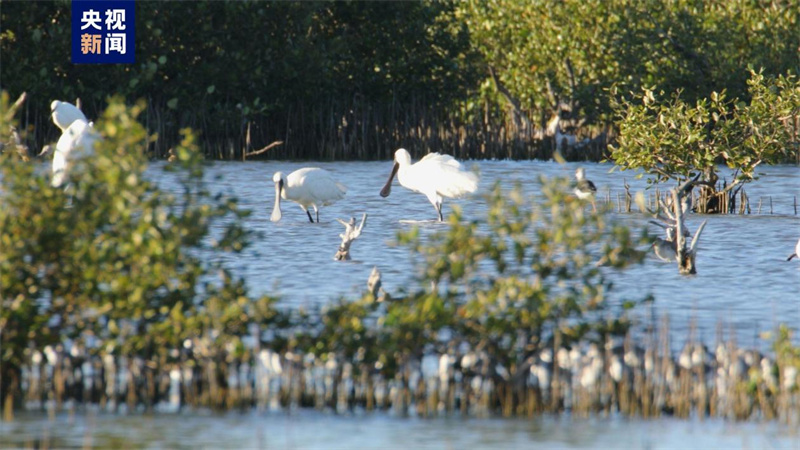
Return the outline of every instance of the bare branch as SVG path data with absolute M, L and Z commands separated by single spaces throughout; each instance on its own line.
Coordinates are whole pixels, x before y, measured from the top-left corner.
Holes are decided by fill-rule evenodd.
M 12 136 L 16 149 L 17 154 L 21 157 L 23 161 L 29 161 L 28 153 L 29 154 L 27 145 L 24 145 L 18 132 L 16 128 L 12 126 L 11 128 Z
M 521 119 L 525 125 L 526 130 L 532 130 L 533 128 L 528 116 L 521 110 L 521 104 L 518 99 L 516 99 L 498 77 L 495 70 L 492 66 L 489 66 L 489 72 L 499 92 L 506 98 L 513 108 L 515 112 Z
M 690 245 L 689 252 L 694 255 L 696 255 L 696 246 L 699 240 L 699 238 L 705 226 L 706 226 L 707 220 L 704 220 L 698 228 L 694 236 Z
M 27 98 L 27 93 L 23 92 L 15 102 L 11 106 L 6 112 L 4 119 L 6 122 L 10 121 L 16 115 L 16 111 L 20 108 Z
M 283 144 L 285 142 L 281 141 L 276 141 L 259 150 L 247 153 L 246 152 L 244 156 L 246 159 L 246 157 L 258 155 L 263 153 L 275 147 Z
M 565 64 L 567 72 L 570 85 L 570 92 L 569 105 L 570 111 L 576 111 L 577 109 L 575 94 L 577 89 L 576 87 L 577 85 L 575 80 L 574 71 L 570 59 L 566 57 Z
M 699 172 L 693 179 L 689 179 L 680 185 L 678 186 L 677 190 L 680 195 L 685 195 L 690 192 L 701 176 L 703 174 Z

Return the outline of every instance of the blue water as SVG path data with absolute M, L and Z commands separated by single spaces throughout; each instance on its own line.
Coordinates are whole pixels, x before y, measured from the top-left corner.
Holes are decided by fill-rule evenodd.
M 253 211 L 245 224 L 259 233 L 251 248 L 227 261 L 236 271 L 247 278 L 254 294 L 279 295 L 283 304 L 293 306 L 323 304 L 341 296 L 355 298 L 363 293 L 373 265 L 382 271 L 384 289 L 393 294 L 414 283 L 415 265 L 407 249 L 391 245 L 397 232 L 414 226 L 400 220 L 435 220 L 436 212 L 424 196 L 395 185 L 388 199 L 377 195 L 391 171 L 391 162 L 353 162 L 311 163 L 259 162 L 212 162 L 206 176 L 215 180 L 214 189 L 239 198 L 242 207 Z M 751 201 L 752 215 L 691 215 L 686 224 L 694 231 L 703 220 L 709 220 L 700 241 L 696 276 L 679 276 L 676 265 L 651 258 L 642 265 L 612 276 L 616 286 L 610 297 L 612 305 L 652 293 L 655 297 L 654 310 L 657 317 L 668 314 L 679 338 L 687 336 L 690 322 L 697 322 L 700 338 L 713 341 L 718 323 L 726 333 L 735 332 L 739 344 L 756 345 L 759 333 L 772 330 L 781 322 L 800 329 L 800 261 L 785 262 L 800 237 L 800 218 L 794 211 L 794 199 L 800 196 L 800 167 L 787 165 L 760 168 L 760 179 L 745 186 Z M 273 173 L 280 170 L 286 173 L 308 165 L 325 168 L 349 188 L 345 199 L 321 210 L 319 224 L 310 224 L 301 209 L 291 202 L 283 202 L 283 219 L 276 224 L 269 221 L 274 199 Z M 445 202 L 444 213 L 449 214 L 451 204 L 460 205 L 467 219 L 486 218 L 486 204 L 481 194 L 491 189 L 496 179 L 508 190 L 518 182 L 527 195 L 539 195 L 539 175 L 572 177 L 577 163 L 561 164 L 537 161 L 486 161 L 466 163 L 467 167 L 477 166 L 481 176 L 480 191 L 472 197 Z M 644 191 L 648 185 L 633 172 L 612 171 L 612 164 L 581 164 L 598 188 L 599 204 L 609 197 L 614 206 L 626 180 L 631 186 L 631 192 Z M 333 260 L 344 227 L 334 219 L 360 218 L 362 213 L 368 213 L 368 224 L 352 248 L 353 262 L 338 262 Z M 165 172 L 159 162 L 147 172 L 166 190 L 178 189 Z M 633 227 L 647 226 L 647 216 L 612 212 L 611 216 Z M 420 223 L 424 233 L 442 229 L 442 224 Z M 763 214 L 754 214 L 761 198 Z M 661 233 L 661 229 L 649 224 L 651 233 Z M 771 196 L 773 214 L 767 214 Z
M 577 448 L 594 449 L 624 448 L 637 449 L 779 449 L 800 448 L 800 433 L 792 427 L 775 423 L 740 423 L 721 420 L 675 419 L 629 420 L 616 417 L 574 418 L 567 415 L 527 419 L 401 418 L 381 413 L 344 416 L 315 411 L 303 411 L 289 414 L 247 413 L 119 416 L 93 413 L 61 414 L 49 419 L 42 415 L 27 414 L 10 423 L 0 423 L 0 447 L 76 448 L 174 448 L 331 449 L 528 449 L 532 448 L 565 449 Z
M 720 420 L 677 419 L 629 420 L 617 417 L 573 418 L 568 415 L 522 419 L 403 418 L 384 413 L 339 415 L 311 410 L 271 414 L 254 411 L 220 415 L 208 413 L 182 413 L 178 415 L 114 415 L 88 411 L 49 416 L 25 412 L 14 422 L 0 423 L 0 447 L 197 448 L 340 448 L 344 449 L 469 448 L 632 448 L 655 449 L 692 448 L 800 448 L 800 436 L 795 428 L 773 423 L 739 423 Z M 399 221 L 435 219 L 435 211 L 425 198 L 396 185 L 386 200 L 378 195 L 392 166 L 390 162 L 301 163 L 283 162 L 210 162 L 207 174 L 214 189 L 239 198 L 241 206 L 254 212 L 245 223 L 259 235 L 243 254 L 226 257 L 229 267 L 247 279 L 253 294 L 279 295 L 282 306 L 293 307 L 323 304 L 337 298 L 361 296 L 373 265 L 383 271 L 383 288 L 394 294 L 414 283 L 415 263 L 406 249 L 391 245 L 398 231 L 414 226 Z M 616 286 L 610 295 L 611 305 L 653 293 L 655 314 L 670 316 L 675 348 L 688 338 L 690 321 L 697 322 L 697 337 L 712 343 L 719 323 L 727 334 L 734 330 L 740 345 L 763 347 L 769 343 L 757 336 L 783 322 L 800 330 L 800 261 L 785 262 L 800 237 L 800 217 L 794 213 L 794 198 L 800 195 L 800 168 L 793 165 L 761 168 L 762 178 L 746 187 L 754 211 L 762 198 L 762 214 L 746 216 L 691 216 L 687 222 L 691 229 L 708 220 L 700 245 L 696 276 L 679 276 L 675 264 L 648 258 L 644 264 L 612 276 Z M 286 202 L 280 223 L 269 222 L 274 194 L 272 175 L 277 170 L 287 173 L 312 164 L 329 170 L 350 189 L 345 200 L 321 210 L 321 224 L 310 224 L 299 206 Z M 535 197 L 539 190 L 538 175 L 572 177 L 576 163 L 488 161 L 475 163 L 482 176 L 481 191 L 486 192 L 497 179 L 507 190 L 519 181 L 524 192 Z M 644 190 L 647 184 L 630 173 L 609 172 L 611 165 L 585 164 L 588 177 L 598 186 L 600 203 L 608 196 L 615 203 L 626 179 L 634 192 Z M 333 261 L 343 228 L 335 218 L 360 217 L 363 212 L 369 215 L 367 226 L 352 248 L 353 262 Z M 480 194 L 445 204 L 445 215 L 454 202 L 463 208 L 465 218 L 485 218 L 486 204 Z M 163 171 L 163 163 L 155 163 L 147 172 L 165 190 L 179 192 L 172 174 Z M 648 216 L 611 212 L 612 217 L 634 227 L 647 226 Z M 423 234 L 442 229 L 442 224 L 421 223 Z M 651 311 L 642 306 L 633 313 L 642 319 Z M 767 214 L 770 195 L 774 214 Z

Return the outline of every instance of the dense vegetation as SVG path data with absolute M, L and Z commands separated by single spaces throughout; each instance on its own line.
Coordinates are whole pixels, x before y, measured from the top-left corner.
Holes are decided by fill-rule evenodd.
M 78 345 L 113 354 L 143 354 L 159 359 L 189 336 L 215 336 L 212 341 L 228 342 L 233 332 L 241 334 L 244 321 L 272 321 L 271 298 L 248 299 L 244 282 L 218 263 L 208 261 L 204 253 L 237 252 L 246 247 L 248 234 L 239 221 L 246 213 L 238 209 L 235 200 L 211 195 L 202 182 L 202 159 L 191 132 L 185 129 L 183 142 L 176 149 L 183 190 L 181 197 L 166 194 L 142 176 L 147 164 L 143 149 L 149 139 L 137 119 L 142 110 L 142 104 L 129 108 L 114 99 L 95 126 L 103 138 L 91 157 L 77 162 L 72 171 L 80 174 L 66 190 L 50 187 L 49 178 L 36 171 L 35 165 L 23 161 L 14 150 L 0 156 L 0 288 L 0 329 L 2 333 L 2 353 L 0 361 L 3 395 L 19 389 L 19 369 L 28 351 L 72 339 Z M 14 124 L 15 109 L 4 92 L 0 101 L 0 112 L 6 124 Z M 14 145 L 7 126 L 0 131 L 0 141 L 8 146 Z
M 9 127 L 0 128 L 0 141 L 7 150 L 0 158 L 0 326 L 2 337 L 0 398 L 7 418 L 24 399 L 28 407 L 58 408 L 70 399 L 113 411 L 122 403 L 131 410 L 188 407 L 237 408 L 294 406 L 386 408 L 401 412 L 413 407 L 426 414 L 457 411 L 511 415 L 569 410 L 579 413 L 620 409 L 621 414 L 648 417 L 664 414 L 793 419 L 797 389 L 798 351 L 786 326 L 775 337 L 775 359 L 754 357 L 748 368 L 734 343 L 717 346 L 715 360 L 702 345 L 687 346 L 675 363 L 665 327 L 657 343 L 654 329 L 647 330 L 644 346 L 621 338 L 630 328 L 626 310 L 649 298 L 632 298 L 610 307 L 608 299 L 613 286 L 605 275 L 641 262 L 650 237 L 615 223 L 604 209 L 595 214 L 569 192 L 567 179 L 542 180 L 537 200 L 527 199 L 518 188 L 505 192 L 496 185 L 487 196 L 488 216 L 467 222 L 455 207 L 447 227 L 422 239 L 417 229 L 399 234 L 397 242 L 409 249 L 417 263 L 417 278 L 399 292 L 386 292 L 377 287 L 358 298 L 337 300 L 313 310 L 280 309 L 272 297 L 251 298 L 244 282 L 225 269 L 221 252 L 237 252 L 251 239 L 239 220 L 245 215 L 231 198 L 209 196 L 202 182 L 202 158 L 189 130 L 176 150 L 177 161 L 170 166 L 182 181 L 182 195 L 167 195 L 141 176 L 147 164 L 143 151 L 149 139 L 139 122 L 142 104 L 126 107 L 114 98 L 95 126 L 102 137 L 92 156 L 73 167 L 76 175 L 66 190 L 51 188 L 47 176 L 20 157 Z M 0 100 L 0 115 L 13 126 L 18 110 L 5 93 Z
M 614 127 L 612 85 L 619 93 L 638 92 L 643 87 L 670 95 L 680 89 L 683 101 L 692 104 L 724 90 L 729 98 L 749 100 L 747 65 L 770 77 L 800 72 L 800 3 L 780 1 L 604 1 L 475 0 L 455 2 L 137 2 L 136 65 L 72 65 L 70 61 L 70 2 L 5 2 L 0 10 L 3 88 L 15 96 L 26 90 L 32 98 L 22 118 L 34 149 L 55 139 L 55 130 L 47 120 L 49 101 L 81 99 L 89 118 L 97 117 L 109 95 L 120 94 L 129 104 L 144 98 L 148 107 L 141 120 L 149 131 L 160 134 L 149 150 L 161 157 L 181 140 L 179 129 L 189 126 L 200 131 L 206 156 L 241 159 L 243 152 L 281 139 L 285 144 L 270 151 L 269 158 L 358 159 L 388 158 L 399 145 L 421 150 L 436 149 L 464 157 L 549 157 L 547 135 L 537 133 L 556 110 L 564 116 L 563 128 L 584 137 Z M 576 158 L 603 156 L 587 148 L 566 156 Z
M 78 162 L 72 169 L 76 175 L 68 189 L 52 188 L 47 178 L 13 151 L 4 152 L 0 160 L 0 284 L 2 344 L 2 391 L 8 407 L 20 390 L 20 368 L 31 354 L 45 346 L 63 344 L 96 355 L 133 355 L 163 365 L 189 340 L 209 355 L 240 355 L 253 349 L 242 346 L 243 337 L 268 331 L 278 338 L 270 342 L 275 349 L 352 357 L 361 351 L 367 363 L 381 362 L 391 376 L 397 362 L 418 354 L 447 330 L 472 345 L 487 349 L 493 359 L 511 369 L 558 336 L 566 343 L 589 333 L 623 332 L 626 326 L 620 311 L 613 312 L 611 321 L 594 313 L 606 309 L 605 297 L 612 286 L 604 277 L 604 270 L 617 270 L 642 260 L 643 254 L 635 249 L 648 236 L 633 236 L 627 228 L 610 223 L 604 215 L 586 214 L 584 204 L 569 195 L 565 179 L 544 182 L 544 202 L 536 207 L 517 190 L 507 196 L 496 187 L 490 196 L 489 233 L 479 232 L 477 222 L 464 223 L 456 209 L 447 230 L 424 242 L 414 233 L 401 235 L 398 241 L 419 256 L 419 286 L 393 298 L 384 298 L 380 326 L 374 326 L 379 304 L 372 292 L 357 301 L 346 301 L 314 314 L 277 311 L 272 298 L 250 299 L 245 283 L 225 269 L 216 254 L 244 249 L 250 236 L 239 220 L 247 213 L 237 208 L 235 199 L 211 196 L 202 184 L 202 158 L 189 130 L 175 152 L 184 194 L 175 198 L 142 177 L 147 164 L 143 151 L 149 139 L 138 120 L 143 106 L 126 107 L 114 98 L 95 126 L 102 138 L 91 157 Z M 16 109 L 3 94 L 0 109 L 6 123 L 14 124 Z M 6 126 L 0 134 L 0 141 L 13 150 L 13 140 Z
M 793 155 L 797 155 L 800 144 L 800 83 L 795 76 L 768 78 L 761 73 L 751 70 L 746 101 L 738 98 L 728 99 L 725 92 L 712 92 L 709 98 L 698 99 L 693 105 L 687 102 L 680 91 L 673 94 L 669 100 L 663 99 L 663 91 L 656 97 L 652 89 L 645 88 L 632 100 L 623 99 L 613 104 L 619 117 L 619 135 L 616 145 L 611 146 L 611 158 L 623 169 L 643 169 L 651 175 L 650 182 L 671 181 L 681 183 L 694 179 L 701 185 L 702 195 L 697 210 L 703 212 L 733 212 L 734 198 L 744 185 L 755 178 L 756 168 L 761 164 L 787 160 Z M 723 164 L 734 171 L 733 179 L 720 181 L 718 164 Z

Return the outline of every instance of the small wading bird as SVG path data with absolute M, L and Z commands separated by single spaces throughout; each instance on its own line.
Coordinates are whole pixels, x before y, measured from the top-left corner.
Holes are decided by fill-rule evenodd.
M 667 228 L 667 239 L 657 237 L 652 245 L 656 256 L 663 261 L 671 262 L 676 260 L 677 253 L 676 244 L 674 237 L 674 232 L 672 228 Z
M 595 199 L 594 199 L 597 189 L 593 182 L 585 178 L 585 172 L 584 168 L 578 168 L 575 173 L 577 184 L 574 192 L 577 197 L 582 200 L 590 199 L 593 209 L 596 213 Z
M 798 240 L 798 241 L 795 248 L 795 252 L 787 258 L 787 261 L 789 261 L 795 257 L 799 257 L 797 258 L 800 259 L 800 240 Z
M 391 191 L 391 187 L 395 174 L 402 186 L 415 192 L 424 194 L 436 209 L 439 221 L 443 221 L 442 207 L 444 198 L 453 198 L 462 196 L 476 191 L 478 186 L 478 176 L 461 168 L 461 164 L 451 156 L 437 153 L 430 153 L 415 164 L 411 164 L 411 157 L 408 151 L 402 148 L 395 151 L 394 165 L 388 181 L 380 192 L 381 197 L 388 197 Z
M 347 190 L 344 185 L 336 181 L 328 171 L 318 168 L 303 168 L 293 172 L 286 177 L 280 172 L 276 172 L 273 177 L 275 184 L 275 201 L 270 220 L 275 223 L 280 220 L 282 216 L 280 205 L 281 198 L 297 203 L 307 214 L 311 223 L 315 222 L 307 208 L 312 207 L 316 215 L 316 222 L 319 223 L 319 208 L 332 204 L 344 197 Z

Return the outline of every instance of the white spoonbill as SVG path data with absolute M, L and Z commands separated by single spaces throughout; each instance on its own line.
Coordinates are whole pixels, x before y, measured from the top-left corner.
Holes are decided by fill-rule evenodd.
M 795 248 L 795 252 L 791 255 L 788 257 L 787 261 L 789 261 L 795 257 L 798 257 L 800 260 L 800 240 L 798 240 L 798 241 Z
M 585 172 L 584 168 L 580 167 L 576 170 L 575 174 L 577 182 L 574 192 L 579 199 L 584 200 L 588 199 L 592 202 L 593 209 L 596 213 L 596 209 L 594 197 L 597 191 L 597 189 L 593 182 L 585 178 Z
M 81 110 L 71 103 L 54 100 L 51 104 L 52 119 L 55 125 L 59 127 L 64 132 L 75 120 L 82 120 L 88 123 L 88 120 Z
M 282 216 L 280 205 L 281 198 L 297 203 L 308 215 L 310 222 L 315 222 L 307 208 L 313 207 L 316 215 L 316 221 L 319 222 L 319 212 L 318 208 L 332 204 L 344 197 L 347 190 L 344 185 L 336 181 L 328 171 L 318 168 L 301 168 L 286 176 L 277 171 L 272 178 L 275 183 L 275 204 L 270 220 L 276 222 L 280 220 Z
M 395 175 L 402 186 L 413 191 L 424 194 L 436 209 L 439 221 L 443 221 L 442 206 L 444 197 L 451 198 L 459 197 L 476 191 L 478 186 L 478 176 L 461 168 L 461 164 L 451 156 L 437 153 L 430 153 L 415 164 L 411 164 L 411 157 L 408 151 L 402 148 L 395 151 L 394 165 L 388 181 L 380 192 L 381 197 L 386 197 L 390 194 L 392 182 Z
M 97 134 L 94 130 L 92 124 L 81 119 L 77 119 L 70 124 L 63 132 L 57 143 L 52 162 L 52 173 L 51 186 L 58 187 L 68 181 L 72 164 L 79 158 L 87 156 L 93 149 L 93 147 L 98 138 Z

